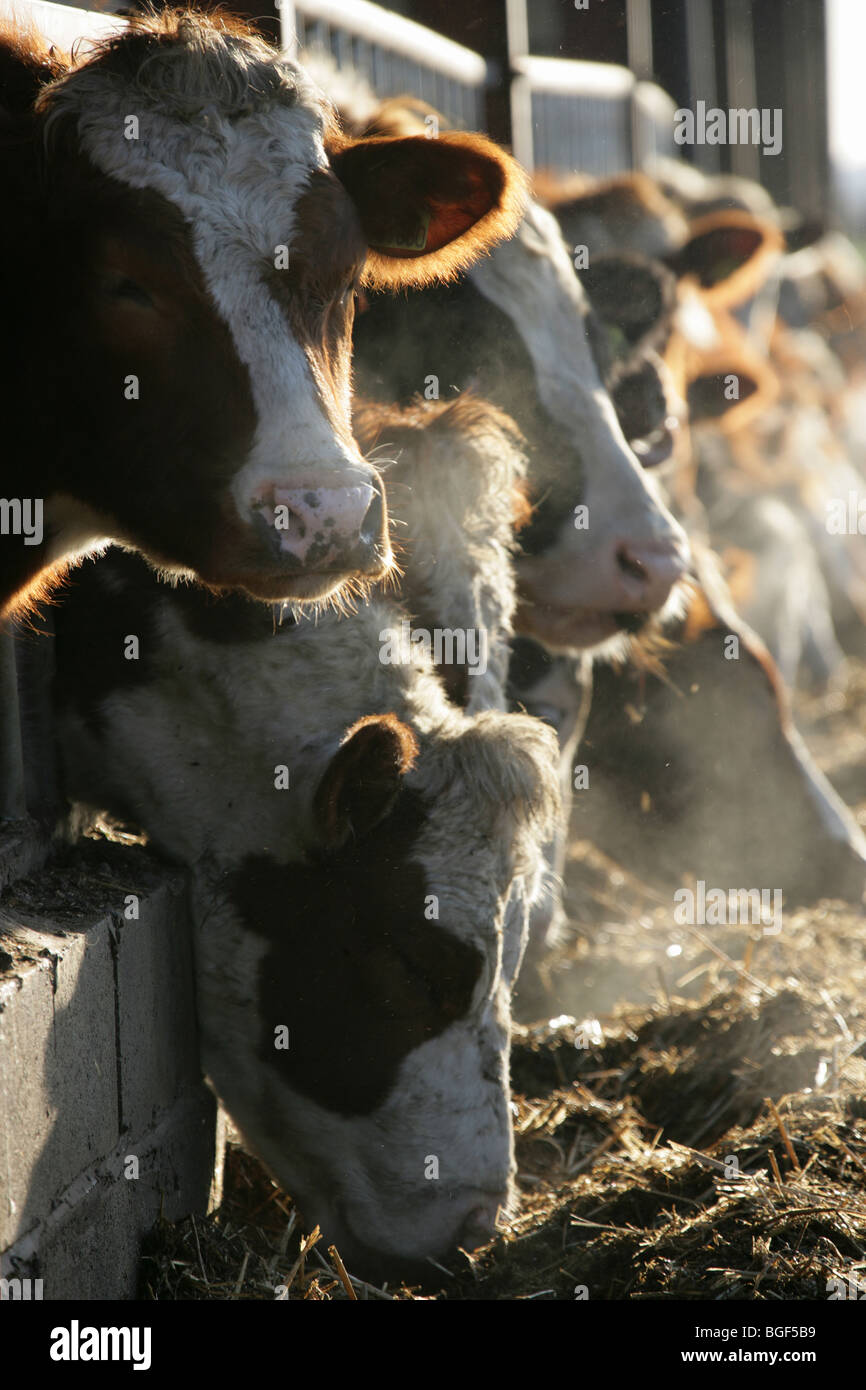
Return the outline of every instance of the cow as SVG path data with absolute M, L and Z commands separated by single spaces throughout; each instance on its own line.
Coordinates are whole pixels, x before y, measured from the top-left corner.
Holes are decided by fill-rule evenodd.
M 684 607 L 658 623 L 644 653 L 641 640 L 613 661 L 595 658 L 591 669 L 519 637 L 514 644 L 510 691 L 516 707 L 540 716 L 557 729 L 560 738 L 563 823 L 548 850 L 544 892 L 532 908 L 529 944 L 519 991 L 523 1015 L 548 999 L 536 969 L 565 933 L 569 913 L 563 883 L 572 799 L 572 829 L 639 873 L 671 883 L 690 864 L 733 883 L 752 873 L 784 890 L 791 904 L 825 895 L 860 901 L 866 879 L 866 843 L 849 812 L 814 763 L 794 729 L 779 673 L 759 639 L 736 613 L 711 553 L 693 538 L 694 571 Z M 599 257 L 585 280 L 603 333 L 599 362 L 626 436 L 641 457 L 639 435 L 643 435 L 645 466 L 674 465 L 670 478 L 659 468 L 668 495 L 700 534 L 701 507 L 682 477 L 694 471 L 690 456 L 690 427 L 694 425 L 703 463 L 710 446 L 724 442 L 725 432 L 756 422 L 778 389 L 773 373 L 749 346 L 741 327 L 719 310 L 712 314 L 691 289 L 685 321 L 671 307 L 664 267 L 632 253 Z M 821 625 L 820 580 L 806 535 L 793 555 L 774 562 L 790 608 L 791 588 L 808 596 L 816 645 L 829 636 Z M 736 598 L 751 608 L 762 587 L 738 571 Z M 650 341 L 664 354 L 675 339 L 680 387 L 666 363 L 640 345 Z M 709 328 L 710 336 L 685 337 L 695 320 Z M 722 387 L 734 372 L 740 389 L 732 400 Z M 774 588 L 767 606 L 779 622 L 781 606 Z M 635 309 L 656 304 L 659 323 Z M 750 520 L 766 528 L 771 521 L 751 508 Z M 794 568 L 812 565 L 798 587 Z M 651 275 L 659 277 L 659 294 L 651 293 Z M 735 794 L 736 786 L 749 787 L 747 800 Z M 738 659 L 726 660 L 735 639 Z
M 664 276 L 664 266 L 632 251 L 609 253 L 617 238 L 630 247 L 637 222 L 623 231 L 619 179 L 565 202 L 548 179 L 548 201 L 567 208 L 572 232 L 604 225 L 599 240 L 605 254 L 593 254 L 581 278 L 605 330 L 605 344 L 625 358 L 603 373 L 628 439 L 647 426 L 655 410 L 659 429 L 632 445 L 647 466 L 670 459 L 668 502 L 693 535 L 704 531 L 736 572 L 736 599 L 745 618 L 768 643 L 786 681 L 794 682 L 805 656 L 817 681 L 827 681 L 843 654 L 834 632 L 831 609 L 856 632 L 856 561 L 835 541 L 822 573 L 820 556 L 828 549 L 825 536 L 809 534 L 809 517 L 796 515 L 796 497 L 762 497 L 760 491 L 789 481 L 793 466 L 813 498 L 831 486 L 830 467 L 833 448 L 822 399 L 789 347 L 783 350 L 775 314 L 775 285 L 783 244 L 766 195 L 745 199 L 744 190 L 724 183 L 700 204 L 694 192 L 684 208 L 703 213 L 679 247 L 665 250 L 668 280 L 676 272 L 676 295 L 652 292 L 652 275 Z M 659 348 L 665 376 L 649 354 L 635 366 L 641 339 Z M 643 203 L 648 235 L 659 227 L 649 201 Z M 838 457 L 832 469 L 834 491 L 845 495 Z M 755 581 L 746 583 L 742 552 L 752 555 Z M 824 481 L 817 480 L 813 458 L 823 460 Z M 662 396 L 678 401 L 665 419 Z M 679 431 L 674 439 L 666 426 L 672 414 Z M 850 577 L 844 586 L 839 571 L 846 566 Z M 825 532 L 822 500 L 818 528 Z
M 53 567 L 113 540 L 141 550 L 161 569 L 266 599 L 323 600 L 352 580 L 373 580 L 392 563 L 381 479 L 359 452 L 350 423 L 350 346 L 355 291 L 362 285 L 403 290 L 453 278 L 520 221 L 524 178 L 512 160 L 483 136 L 363 140 L 344 137 L 313 82 L 238 19 L 183 10 L 137 17 L 74 61 L 14 25 L 0 29 L 0 163 L 5 209 L 0 236 L 4 345 L 0 369 L 7 434 L 0 499 L 0 610 L 12 610 Z
M 56 614 L 58 731 L 68 794 L 143 827 L 154 849 L 189 869 L 203 1066 L 248 1143 L 354 1268 L 368 1277 L 416 1272 L 419 1264 L 491 1238 L 499 1209 L 512 1202 L 514 1165 L 508 1082 L 510 992 L 525 946 L 526 914 L 558 808 L 555 737 L 539 720 L 487 710 L 468 717 L 450 701 L 424 652 L 401 664 L 382 660 L 383 639 L 407 613 L 391 599 L 368 598 L 354 614 L 290 618 L 275 627 L 270 611 L 240 595 L 216 599 L 200 589 L 163 586 L 138 556 L 115 552 L 79 570 Z M 128 634 L 139 636 L 139 660 L 123 659 Z
M 641 624 L 667 603 L 687 565 L 687 542 L 625 442 L 611 402 L 602 385 L 587 337 L 592 328 L 586 302 L 552 217 L 533 204 L 514 238 L 496 249 L 477 271 L 452 285 L 403 296 L 375 294 L 355 324 L 356 369 L 360 389 L 380 399 L 404 401 L 431 381 L 449 391 L 469 386 L 510 413 L 527 439 L 529 496 L 534 515 L 522 534 L 516 566 L 519 597 L 517 629 L 559 650 L 596 646 Z
M 641 626 L 670 600 L 689 560 L 685 534 L 659 500 L 654 487 L 627 446 L 592 353 L 591 343 L 598 331 L 553 216 L 532 201 L 516 233 L 456 281 L 399 296 L 379 291 L 365 296 L 354 327 L 356 380 L 361 394 L 384 403 L 408 404 L 419 391 L 432 398 L 469 389 L 511 414 L 526 440 L 532 521 L 523 529 L 516 565 L 519 599 L 517 629 L 560 650 L 595 647 Z M 356 138 L 424 128 L 425 103 L 403 99 L 383 104 L 360 100 L 356 83 L 350 93 L 327 66 L 316 73 L 339 109 L 344 125 Z
M 591 261 L 598 256 L 615 253 L 636 253 L 660 260 L 677 251 L 688 240 L 689 220 L 677 205 L 665 197 L 655 182 L 645 174 L 637 172 L 601 179 L 581 174 L 564 177 L 542 169 L 532 179 L 535 199 L 555 214 L 569 247 L 574 251 L 585 247 Z
M 695 509 L 686 512 L 687 494 L 676 490 L 684 468 L 670 480 L 668 497 L 694 530 L 692 590 L 680 614 L 671 615 L 632 647 L 632 661 L 594 662 L 592 704 L 580 742 L 579 760 L 588 769 L 588 787 L 574 795 L 576 830 L 637 871 L 673 879 L 690 863 L 735 883 L 751 873 L 783 889 L 791 904 L 825 895 L 860 901 L 866 882 L 866 841 L 849 811 L 816 766 L 794 727 L 780 670 L 747 619 L 759 618 L 761 634 L 778 635 L 773 654 L 781 660 L 783 678 L 796 674 L 788 649 L 792 630 L 804 632 L 811 660 L 828 676 L 841 653 L 833 631 L 830 603 L 812 536 L 780 497 L 756 494 L 760 482 L 768 489 L 775 468 L 772 432 L 813 417 L 806 363 L 793 381 L 794 360 L 774 331 L 772 361 L 764 362 L 730 312 L 741 291 L 760 295 L 762 276 L 771 272 L 779 243 L 760 226 L 752 235 L 746 213 L 728 213 L 696 237 L 705 275 L 726 308 L 715 307 L 703 284 L 681 286 L 679 307 L 659 327 L 643 326 L 679 378 L 658 376 L 664 392 L 644 390 L 637 397 L 644 428 L 661 426 L 673 409 L 679 415 L 679 438 L 691 446 Z M 589 284 L 603 325 L 628 329 L 633 313 L 603 273 Z M 743 460 L 740 489 L 731 489 L 732 460 L 744 455 L 740 439 L 765 440 Z M 700 538 L 704 506 L 710 537 L 727 563 L 729 589 L 716 558 Z M 796 463 L 798 450 L 787 441 L 779 462 Z M 583 693 L 572 692 L 573 719 L 583 707 Z M 620 419 L 628 436 L 636 427 L 623 412 Z M 680 264 L 699 263 L 694 247 Z M 825 430 L 810 435 L 829 448 Z M 811 453 L 803 441 L 801 471 Z M 735 397 L 724 386 L 733 379 L 738 385 Z M 726 266 L 721 253 L 726 243 L 732 252 Z
M 718 884 L 780 888 L 789 907 L 826 896 L 860 903 L 866 886 L 866 839 L 847 807 L 815 764 L 794 725 L 785 687 L 765 646 L 736 613 L 709 553 L 697 551 L 700 580 L 683 618 L 665 625 L 666 648 L 647 663 L 594 663 L 592 704 L 578 755 L 588 770 L 588 787 L 574 794 L 573 830 L 651 882 L 679 886 L 686 872 Z
M 495 406 L 469 393 L 444 401 L 416 400 L 404 408 L 357 399 L 353 414 L 355 433 L 366 453 L 374 453 L 384 473 L 395 531 L 394 546 L 399 574 L 390 584 L 411 616 L 410 628 L 419 641 L 438 636 L 442 655 L 436 666 L 449 697 L 469 713 L 506 707 L 506 686 L 516 598 L 514 568 L 515 526 L 525 521 L 528 514 L 524 491 L 526 464 L 523 441 L 513 421 Z

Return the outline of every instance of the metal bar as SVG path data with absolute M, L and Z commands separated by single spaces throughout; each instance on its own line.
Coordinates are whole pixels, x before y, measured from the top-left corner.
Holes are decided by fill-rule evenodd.
M 0 0 L 0 16 L 32 24 L 50 41 L 67 50 L 77 41 L 86 48 L 87 40 L 94 40 L 126 28 L 126 21 L 120 16 L 97 13 L 67 5 L 50 3 L 46 0 Z
M 708 108 L 717 106 L 717 84 L 716 79 L 712 0 L 691 0 L 685 12 L 686 24 L 690 99 L 693 105 L 698 98 L 704 100 Z M 720 146 L 695 144 L 691 149 L 691 156 L 696 164 L 710 173 L 719 172 L 721 163 Z
M 15 656 L 15 645 L 12 633 L 8 630 L 0 633 L 0 819 L 23 819 L 27 812 L 25 790 L 24 765 L 21 738 L 20 713 Z
M 651 79 L 653 72 L 652 19 L 650 0 L 627 0 L 626 7 L 627 45 L 629 67 L 638 79 Z
M 756 82 L 751 0 L 727 0 L 725 15 L 726 39 L 726 67 L 728 106 L 749 109 L 756 108 Z M 752 179 L 760 179 L 760 160 L 758 147 L 751 144 L 731 144 L 729 157 L 733 173 Z
M 295 10 L 307 20 L 313 19 L 336 29 L 344 29 L 365 39 L 369 44 L 382 46 L 390 52 L 410 58 L 433 70 L 444 72 L 466 82 L 481 85 L 486 81 L 487 64 L 481 55 L 421 25 L 365 0 L 294 0 Z M 284 26 L 283 37 L 285 43 L 287 32 Z

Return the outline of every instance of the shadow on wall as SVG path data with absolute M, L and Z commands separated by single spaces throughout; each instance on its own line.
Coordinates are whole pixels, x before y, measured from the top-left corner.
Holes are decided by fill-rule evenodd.
M 7 890 L 0 915 L 0 1253 L 0 1275 L 6 1279 L 42 1279 L 44 1299 L 107 1299 L 135 1297 L 140 1239 L 161 1212 L 170 1220 L 207 1209 L 215 1149 L 215 1100 L 202 1081 L 199 1065 L 192 956 L 183 878 L 161 869 L 141 851 L 96 844 L 82 848 L 40 874 Z

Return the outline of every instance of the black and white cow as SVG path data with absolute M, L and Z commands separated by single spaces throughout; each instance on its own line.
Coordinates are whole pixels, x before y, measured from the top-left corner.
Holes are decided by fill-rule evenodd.
M 551 835 L 558 802 L 555 738 L 538 720 L 490 711 L 467 717 L 450 701 L 425 654 L 414 653 L 404 665 L 386 657 L 388 639 L 407 614 L 390 600 L 370 599 L 354 614 L 274 623 L 270 612 L 240 596 L 216 600 L 198 589 L 168 589 L 136 557 L 114 552 L 79 572 L 56 616 L 59 724 L 67 790 L 73 798 L 132 820 L 147 832 L 154 847 L 190 869 L 204 1068 L 245 1137 L 298 1202 L 308 1221 L 319 1222 L 357 1269 L 374 1271 L 390 1260 L 401 1267 L 491 1237 L 498 1210 L 513 1199 L 513 1154 L 508 1082 L 510 994 L 525 944 L 527 906 L 537 888 L 542 846 Z M 139 637 L 139 659 L 124 659 L 131 633 Z

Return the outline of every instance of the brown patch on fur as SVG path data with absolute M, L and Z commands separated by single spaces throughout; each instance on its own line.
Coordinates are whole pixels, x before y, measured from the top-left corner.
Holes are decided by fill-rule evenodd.
M 429 887 L 423 867 L 413 857 L 427 812 L 419 794 L 405 790 L 388 816 L 367 837 L 311 857 L 311 863 L 282 866 L 263 856 L 250 858 L 228 879 L 227 890 L 250 931 L 267 939 L 270 947 L 260 966 L 256 1010 L 261 1022 L 259 1054 L 287 1085 L 331 1111 L 347 1116 L 369 1114 L 388 1097 L 404 1057 L 468 1014 L 483 964 L 480 950 L 424 916 Z M 282 1023 L 290 1029 L 291 1048 L 274 1049 L 274 1028 Z
M 61 76 L 69 65 L 70 59 L 53 45 L 49 45 L 35 25 L 4 19 L 0 23 L 0 105 L 4 111 L 18 115 L 29 113 L 42 87 Z
M 287 269 L 281 271 L 266 267 L 267 282 L 285 308 L 292 334 L 304 350 L 322 406 L 332 428 L 350 451 L 353 445 L 349 415 L 354 287 L 358 284 L 367 250 L 354 205 L 339 180 L 330 170 L 315 171 L 298 202 Z

